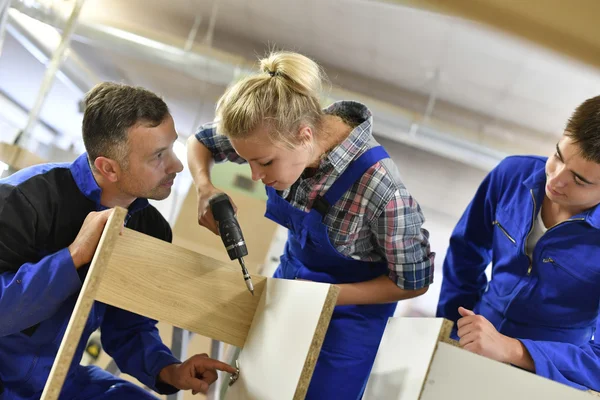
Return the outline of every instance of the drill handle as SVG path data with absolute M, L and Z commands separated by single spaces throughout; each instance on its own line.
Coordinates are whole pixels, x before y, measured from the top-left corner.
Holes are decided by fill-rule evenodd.
M 243 257 L 248 254 L 244 238 L 231 203 L 229 198 L 225 193 L 221 193 L 209 200 L 209 204 L 217 225 L 220 236 L 231 260 Z

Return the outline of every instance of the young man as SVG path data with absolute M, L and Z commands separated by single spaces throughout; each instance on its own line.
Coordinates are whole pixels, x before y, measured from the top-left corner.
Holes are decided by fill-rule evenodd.
M 518 156 L 505 158 L 485 179 L 453 232 L 444 266 L 444 276 L 437 314 L 457 322 L 457 336 L 465 349 L 502 362 L 506 362 L 576 388 L 600 390 L 600 341 L 594 340 L 600 301 L 600 163 L 600 96 L 586 101 L 575 110 L 551 157 Z M 492 262 L 492 278 L 488 284 L 484 270 Z
M 177 137 L 173 120 L 165 103 L 154 94 L 144 89 L 104 82 L 94 88 L 86 95 L 83 125 L 83 138 L 87 152 L 70 164 L 44 164 L 20 171 L 0 181 L 0 399 L 34 399 L 40 397 L 99 239 L 112 207 L 121 206 L 129 210 L 125 223 L 127 227 L 166 241 L 172 240 L 171 229 L 166 221 L 147 199 L 162 200 L 169 196 L 175 175 L 182 170 L 182 165 L 173 152 L 173 145 Z M 180 389 L 204 392 L 216 378 L 216 369 L 235 372 L 234 368 L 202 355 L 193 356 L 182 364 L 160 340 L 155 321 L 97 302 L 93 305 L 60 398 L 97 399 L 143 399 L 154 398 L 144 390 L 115 377 L 96 367 L 81 367 L 78 363 L 90 334 L 100 327 L 104 349 L 115 359 L 120 369 L 159 393 L 170 394 Z

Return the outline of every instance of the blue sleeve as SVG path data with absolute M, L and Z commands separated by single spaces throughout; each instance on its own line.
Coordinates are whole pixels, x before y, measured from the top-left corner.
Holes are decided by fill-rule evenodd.
M 8 196 L 0 200 L 0 322 L 0 337 L 17 333 L 36 325 L 54 315 L 67 298 L 79 291 L 82 285 L 68 248 L 41 258 L 35 244 L 36 236 L 44 236 L 37 229 L 37 215 L 30 203 L 18 189 L 13 189 Z M 40 259 L 36 262 L 26 262 L 26 260 Z
M 443 266 L 443 280 L 436 315 L 455 322 L 460 318 L 457 307 L 461 306 L 472 310 L 482 296 L 487 284 L 486 269 L 491 260 L 491 252 L 493 241 L 493 228 L 492 223 L 496 205 L 494 183 L 495 169 L 484 179 L 466 210 L 460 219 L 451 236 L 449 246 Z
M 157 378 L 161 370 L 166 366 L 180 362 L 163 343 L 156 327 L 156 321 L 112 306 L 108 306 L 101 326 L 101 339 L 103 348 L 115 361 L 120 370 L 137 378 L 140 382 L 161 394 L 171 394 L 179 391 L 175 387 L 159 382 Z
M 196 139 L 212 152 L 214 161 L 217 163 L 228 161 L 234 162 L 240 164 L 246 163 L 246 160 L 239 156 L 236 152 L 228 138 L 226 136 L 218 134 L 217 129 L 217 125 L 215 122 L 201 126 L 195 135 Z
M 595 343 L 600 332 L 600 318 L 596 325 L 596 336 L 593 340 L 586 344 L 581 346 L 559 342 L 536 341 L 530 340 L 520 340 L 527 349 L 534 362 L 536 374 L 546 378 L 580 389 L 591 389 L 596 391 L 600 391 L 600 343 Z

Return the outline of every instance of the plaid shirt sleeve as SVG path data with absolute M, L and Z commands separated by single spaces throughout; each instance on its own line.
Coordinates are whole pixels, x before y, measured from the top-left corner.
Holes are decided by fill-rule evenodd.
M 213 122 L 202 126 L 201 126 L 195 136 L 197 140 L 210 150 L 213 155 L 213 159 L 217 163 L 228 161 L 234 162 L 240 164 L 246 163 L 246 160 L 241 157 L 236 153 L 229 140 L 226 136 L 217 133 L 217 124 Z
M 425 220 L 419 205 L 412 197 L 404 187 L 396 190 L 390 201 L 386 205 L 379 217 L 373 220 L 371 226 L 378 243 L 384 251 L 388 264 L 389 276 L 400 288 L 410 290 L 417 290 L 428 286 L 433 282 L 434 264 L 435 253 L 431 252 L 429 241 L 429 232 L 421 227 Z

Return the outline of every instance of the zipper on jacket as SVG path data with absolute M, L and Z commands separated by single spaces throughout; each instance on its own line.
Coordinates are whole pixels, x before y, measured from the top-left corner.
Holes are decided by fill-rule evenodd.
M 512 238 L 501 224 L 496 220 L 494 220 L 492 225 L 496 225 L 510 241 L 514 244 L 516 244 L 516 240 Z
M 547 229 L 546 233 L 555 228 L 561 225 L 569 222 L 578 221 L 583 221 L 586 219 L 584 218 L 571 218 L 573 219 L 568 219 L 559 223 L 558 223 Z
M 543 263 L 551 263 L 576 279 L 582 281 L 586 281 L 585 279 L 576 275 L 559 264 L 552 258 L 551 257 L 547 257 L 543 259 Z
M 523 253 L 527 255 L 529 261 L 529 265 L 527 271 L 527 275 L 528 277 L 531 273 L 532 269 L 532 260 L 531 256 L 527 253 L 526 248 L 528 241 L 530 235 L 533 230 L 534 225 L 535 223 L 536 209 L 537 207 L 534 194 L 533 193 L 533 189 L 530 189 L 530 192 L 533 203 L 532 218 L 531 228 L 526 236 L 523 246 L 523 251 L 525 252 Z
M 536 209 L 536 203 L 532 188 L 530 192 L 533 202 L 534 206 L 532 214 L 532 223 L 531 228 L 526 238 L 524 245 L 524 251 L 527 256 L 529 260 L 529 266 L 527 271 L 527 275 L 530 275 L 532 270 L 532 258 L 527 254 L 526 250 L 526 246 L 528 239 L 530 235 L 533 230 L 533 227 L 535 223 Z M 556 224 L 549 228 L 544 234 L 561 225 L 569 222 L 578 221 L 582 221 L 586 218 L 572 218 L 574 219 L 569 219 Z M 551 262 L 558 266 L 551 258 L 546 258 L 541 261 L 546 262 Z M 545 261 L 550 260 L 552 261 Z

